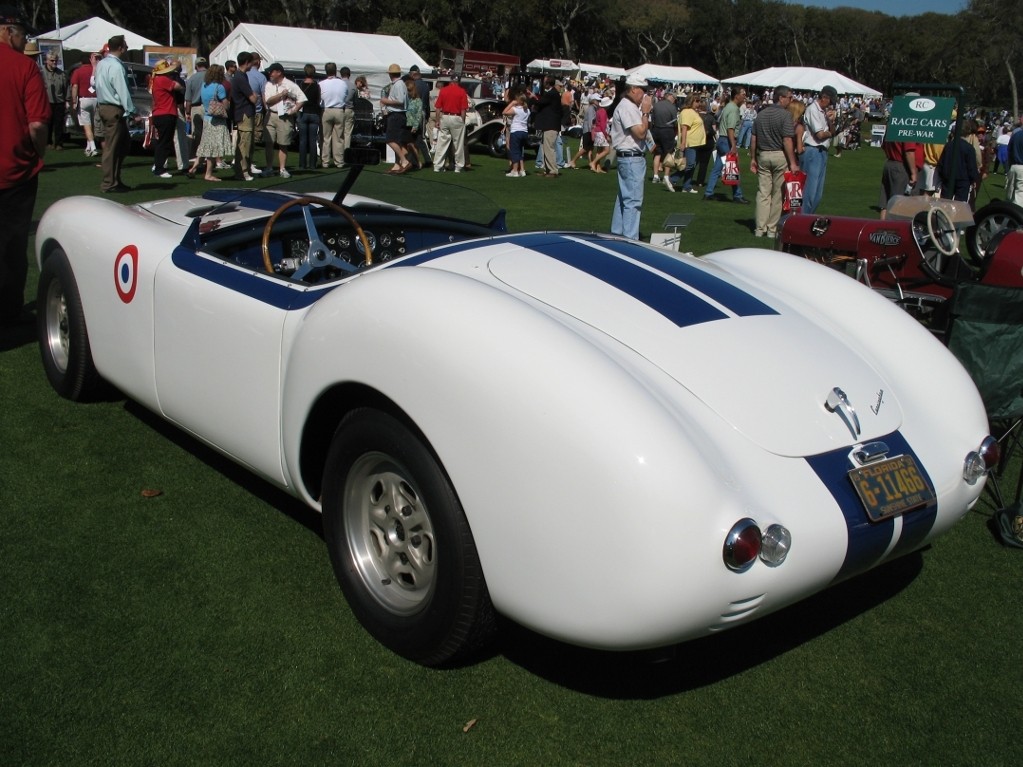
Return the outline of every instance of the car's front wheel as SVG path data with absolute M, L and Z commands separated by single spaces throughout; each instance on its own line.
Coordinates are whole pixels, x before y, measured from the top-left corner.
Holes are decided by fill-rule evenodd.
M 77 284 L 66 253 L 58 249 L 51 253 L 42 266 L 37 290 L 37 331 L 44 370 L 51 385 L 60 396 L 75 401 L 87 400 L 95 396 L 100 385 L 100 378 L 93 363 L 85 317 Z
M 1023 209 L 1011 202 L 995 200 L 982 208 L 974 215 L 975 224 L 966 231 L 967 252 L 976 268 L 984 268 L 993 253 L 992 243 L 999 241 L 999 235 L 1005 231 L 1023 228 Z
M 326 461 L 322 502 L 324 532 L 334 571 L 353 613 L 372 636 L 396 653 L 429 667 L 446 664 L 470 654 L 491 639 L 496 623 L 473 537 L 456 493 L 439 462 L 417 434 L 390 414 L 363 408 L 348 415 L 338 427 Z
M 505 130 L 499 129 L 492 130 L 487 142 L 490 154 L 494 157 L 502 158 L 507 156 L 509 148 L 507 143 Z

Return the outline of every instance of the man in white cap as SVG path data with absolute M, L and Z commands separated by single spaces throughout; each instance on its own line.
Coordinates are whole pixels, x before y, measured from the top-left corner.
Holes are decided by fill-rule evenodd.
M 617 154 L 617 163 L 619 191 L 612 214 L 611 233 L 639 240 L 641 210 L 643 202 L 646 167 L 645 149 L 649 134 L 650 115 L 652 104 L 650 96 L 646 94 L 647 80 L 633 73 L 626 80 L 622 98 L 614 112 L 611 122 L 611 144 Z
M 828 149 L 836 133 L 836 104 L 838 97 L 837 89 L 827 84 L 821 91 L 818 98 L 808 105 L 803 118 L 806 128 L 803 139 L 804 150 L 800 163 L 801 169 L 807 176 L 804 187 L 804 194 L 801 211 L 807 214 L 816 212 L 822 198 L 827 165 Z

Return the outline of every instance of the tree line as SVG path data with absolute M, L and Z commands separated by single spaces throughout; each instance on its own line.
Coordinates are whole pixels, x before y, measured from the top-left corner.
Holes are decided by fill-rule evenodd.
M 193 0 L 173 0 L 174 44 L 194 47 L 207 54 L 239 23 L 245 22 L 399 35 L 428 61 L 437 61 L 441 47 L 471 48 L 516 54 L 525 62 L 535 58 L 560 58 L 629 68 L 645 62 L 690 66 L 721 79 L 772 66 L 812 66 L 836 70 L 889 95 L 898 82 L 954 83 L 966 86 L 968 103 L 1018 108 L 1015 72 L 1021 60 L 1020 37 L 1015 31 L 1020 0 L 970 0 L 967 8 L 955 15 L 929 13 L 901 17 L 850 8 L 823 9 L 770 0 L 489 0 L 341 0 L 222 0 L 218 4 Z M 64 24 L 98 15 L 161 43 L 168 40 L 167 4 L 119 0 L 100 1 L 64 0 L 59 9 Z M 28 15 L 41 30 L 55 26 L 52 0 L 26 0 Z

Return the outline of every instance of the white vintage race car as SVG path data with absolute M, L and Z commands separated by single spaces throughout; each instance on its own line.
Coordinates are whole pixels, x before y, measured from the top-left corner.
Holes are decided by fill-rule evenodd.
M 103 381 L 322 512 L 327 548 L 344 594 L 364 628 L 393 651 L 424 664 L 441 665 L 470 653 L 493 634 L 495 611 L 544 634 L 583 646 L 620 650 L 663 647 L 748 622 L 928 543 L 955 523 L 977 500 L 997 453 L 975 386 L 956 360 L 911 317 L 860 284 L 817 264 L 762 250 L 730 250 L 698 259 L 603 234 L 558 232 L 506 233 L 501 214 L 485 224 L 433 215 L 351 194 L 357 167 L 334 196 L 238 190 L 129 206 L 94 197 L 67 198 L 50 207 L 38 227 L 40 344 L 48 378 L 61 396 L 86 399 Z M 367 170 L 361 178 L 404 190 L 417 183 Z M 448 197 L 447 186 L 428 182 L 420 201 Z

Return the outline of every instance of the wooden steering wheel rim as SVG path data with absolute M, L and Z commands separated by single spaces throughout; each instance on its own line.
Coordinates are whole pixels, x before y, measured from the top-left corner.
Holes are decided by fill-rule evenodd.
M 363 229 L 350 212 L 342 206 L 330 200 L 320 198 L 303 196 L 286 202 L 275 210 L 264 226 L 261 243 L 264 269 L 270 274 L 275 274 L 270 255 L 270 234 L 274 225 L 283 213 L 292 207 L 299 205 L 319 205 L 330 209 L 345 218 L 349 223 L 363 244 L 365 259 L 362 265 L 367 266 L 373 264 L 371 248 L 367 237 Z

